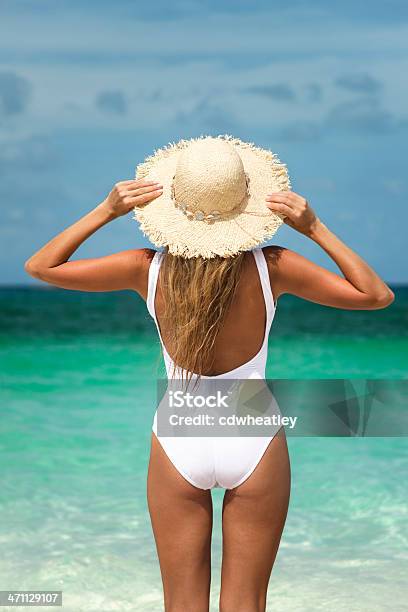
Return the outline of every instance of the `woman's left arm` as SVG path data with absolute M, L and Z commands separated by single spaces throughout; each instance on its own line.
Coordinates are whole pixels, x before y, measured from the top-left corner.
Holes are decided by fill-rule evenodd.
M 142 268 L 146 260 L 146 249 L 124 251 L 106 257 L 68 261 L 71 256 L 83 242 L 104 225 L 129 212 L 136 206 L 142 205 L 162 195 L 162 186 L 157 183 L 140 180 L 130 180 L 117 182 L 104 201 L 46 244 L 24 263 L 26 272 L 34 277 L 61 288 L 88 291 L 109 291 L 125 289 L 133 289 L 140 292 L 140 279 L 137 270 Z
M 310 238 L 324 250 L 338 266 L 344 277 L 328 270 L 289 249 L 278 248 L 279 255 L 271 265 L 273 269 L 275 297 L 282 293 L 290 293 L 304 299 L 328 306 L 346 309 L 377 309 L 386 307 L 395 299 L 392 291 L 367 262 L 365 261 L 322 223 L 305 198 L 294 192 L 287 191 L 270 194 L 266 199 L 268 208 L 285 215 L 284 222 L 295 230 Z

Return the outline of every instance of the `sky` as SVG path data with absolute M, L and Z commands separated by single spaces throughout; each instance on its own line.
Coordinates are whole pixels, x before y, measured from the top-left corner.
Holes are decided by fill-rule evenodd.
M 204 0 L 178 0 L 141 3 L 129 0 L 86 2 L 75 0 L 0 0 L 0 237 L 0 284 L 38 283 L 24 273 L 24 263 L 39 247 L 102 201 L 117 181 L 134 178 L 136 166 L 156 149 L 181 139 L 206 135 L 229 134 L 272 150 L 287 165 L 293 190 L 306 198 L 321 220 L 390 283 L 408 283 L 405 249 L 407 228 L 408 46 L 408 3 L 401 0 L 344 0 L 340 3 L 323 0 L 294 0 L 289 2 Z M 149 244 L 130 214 L 104 227 L 81 246 L 73 258 L 100 256 Z M 281 227 L 270 243 L 287 246 L 332 270 L 338 269 L 321 248 L 286 225 Z

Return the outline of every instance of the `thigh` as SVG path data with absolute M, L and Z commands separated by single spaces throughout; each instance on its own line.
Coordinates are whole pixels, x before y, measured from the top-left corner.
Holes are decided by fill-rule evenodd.
M 223 610 L 241 609 L 250 610 L 264 610 L 268 583 L 280 541 L 287 514 L 290 492 L 290 465 L 285 433 L 283 427 L 272 440 L 256 468 L 249 478 L 236 488 L 225 492 L 223 507 L 223 548 L 221 601 Z
M 213 513 L 212 508 L 212 499 L 210 491 L 197 488 L 188 482 L 177 470 L 168 457 L 156 436 L 152 433 L 151 449 L 148 473 L 147 488 L 148 504 L 159 560 L 163 583 L 166 610 L 187 610 L 193 609 L 200 612 L 207 610 L 210 589 L 211 539 Z

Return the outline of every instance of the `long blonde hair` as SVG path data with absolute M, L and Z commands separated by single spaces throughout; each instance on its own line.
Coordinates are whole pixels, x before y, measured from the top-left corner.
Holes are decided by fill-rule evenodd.
M 178 371 L 189 382 L 194 374 L 198 375 L 197 379 L 212 367 L 215 357 L 214 347 L 217 336 L 234 297 L 240 276 L 245 252 L 229 258 L 217 257 L 206 259 L 201 257 L 185 258 L 165 252 L 164 259 L 160 271 L 160 289 L 163 299 L 164 307 L 163 322 L 166 328 L 166 336 L 170 345 L 174 364 L 172 376 Z

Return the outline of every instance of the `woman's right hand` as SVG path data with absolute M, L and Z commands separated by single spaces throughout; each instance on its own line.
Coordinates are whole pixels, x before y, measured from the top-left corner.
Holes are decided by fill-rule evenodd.
M 117 182 L 105 200 L 101 203 L 100 207 L 106 209 L 111 216 L 118 217 L 122 216 L 128 213 L 137 206 L 144 205 L 162 195 L 163 191 L 163 187 L 159 182 L 149 181 L 142 179 L 135 179 Z

